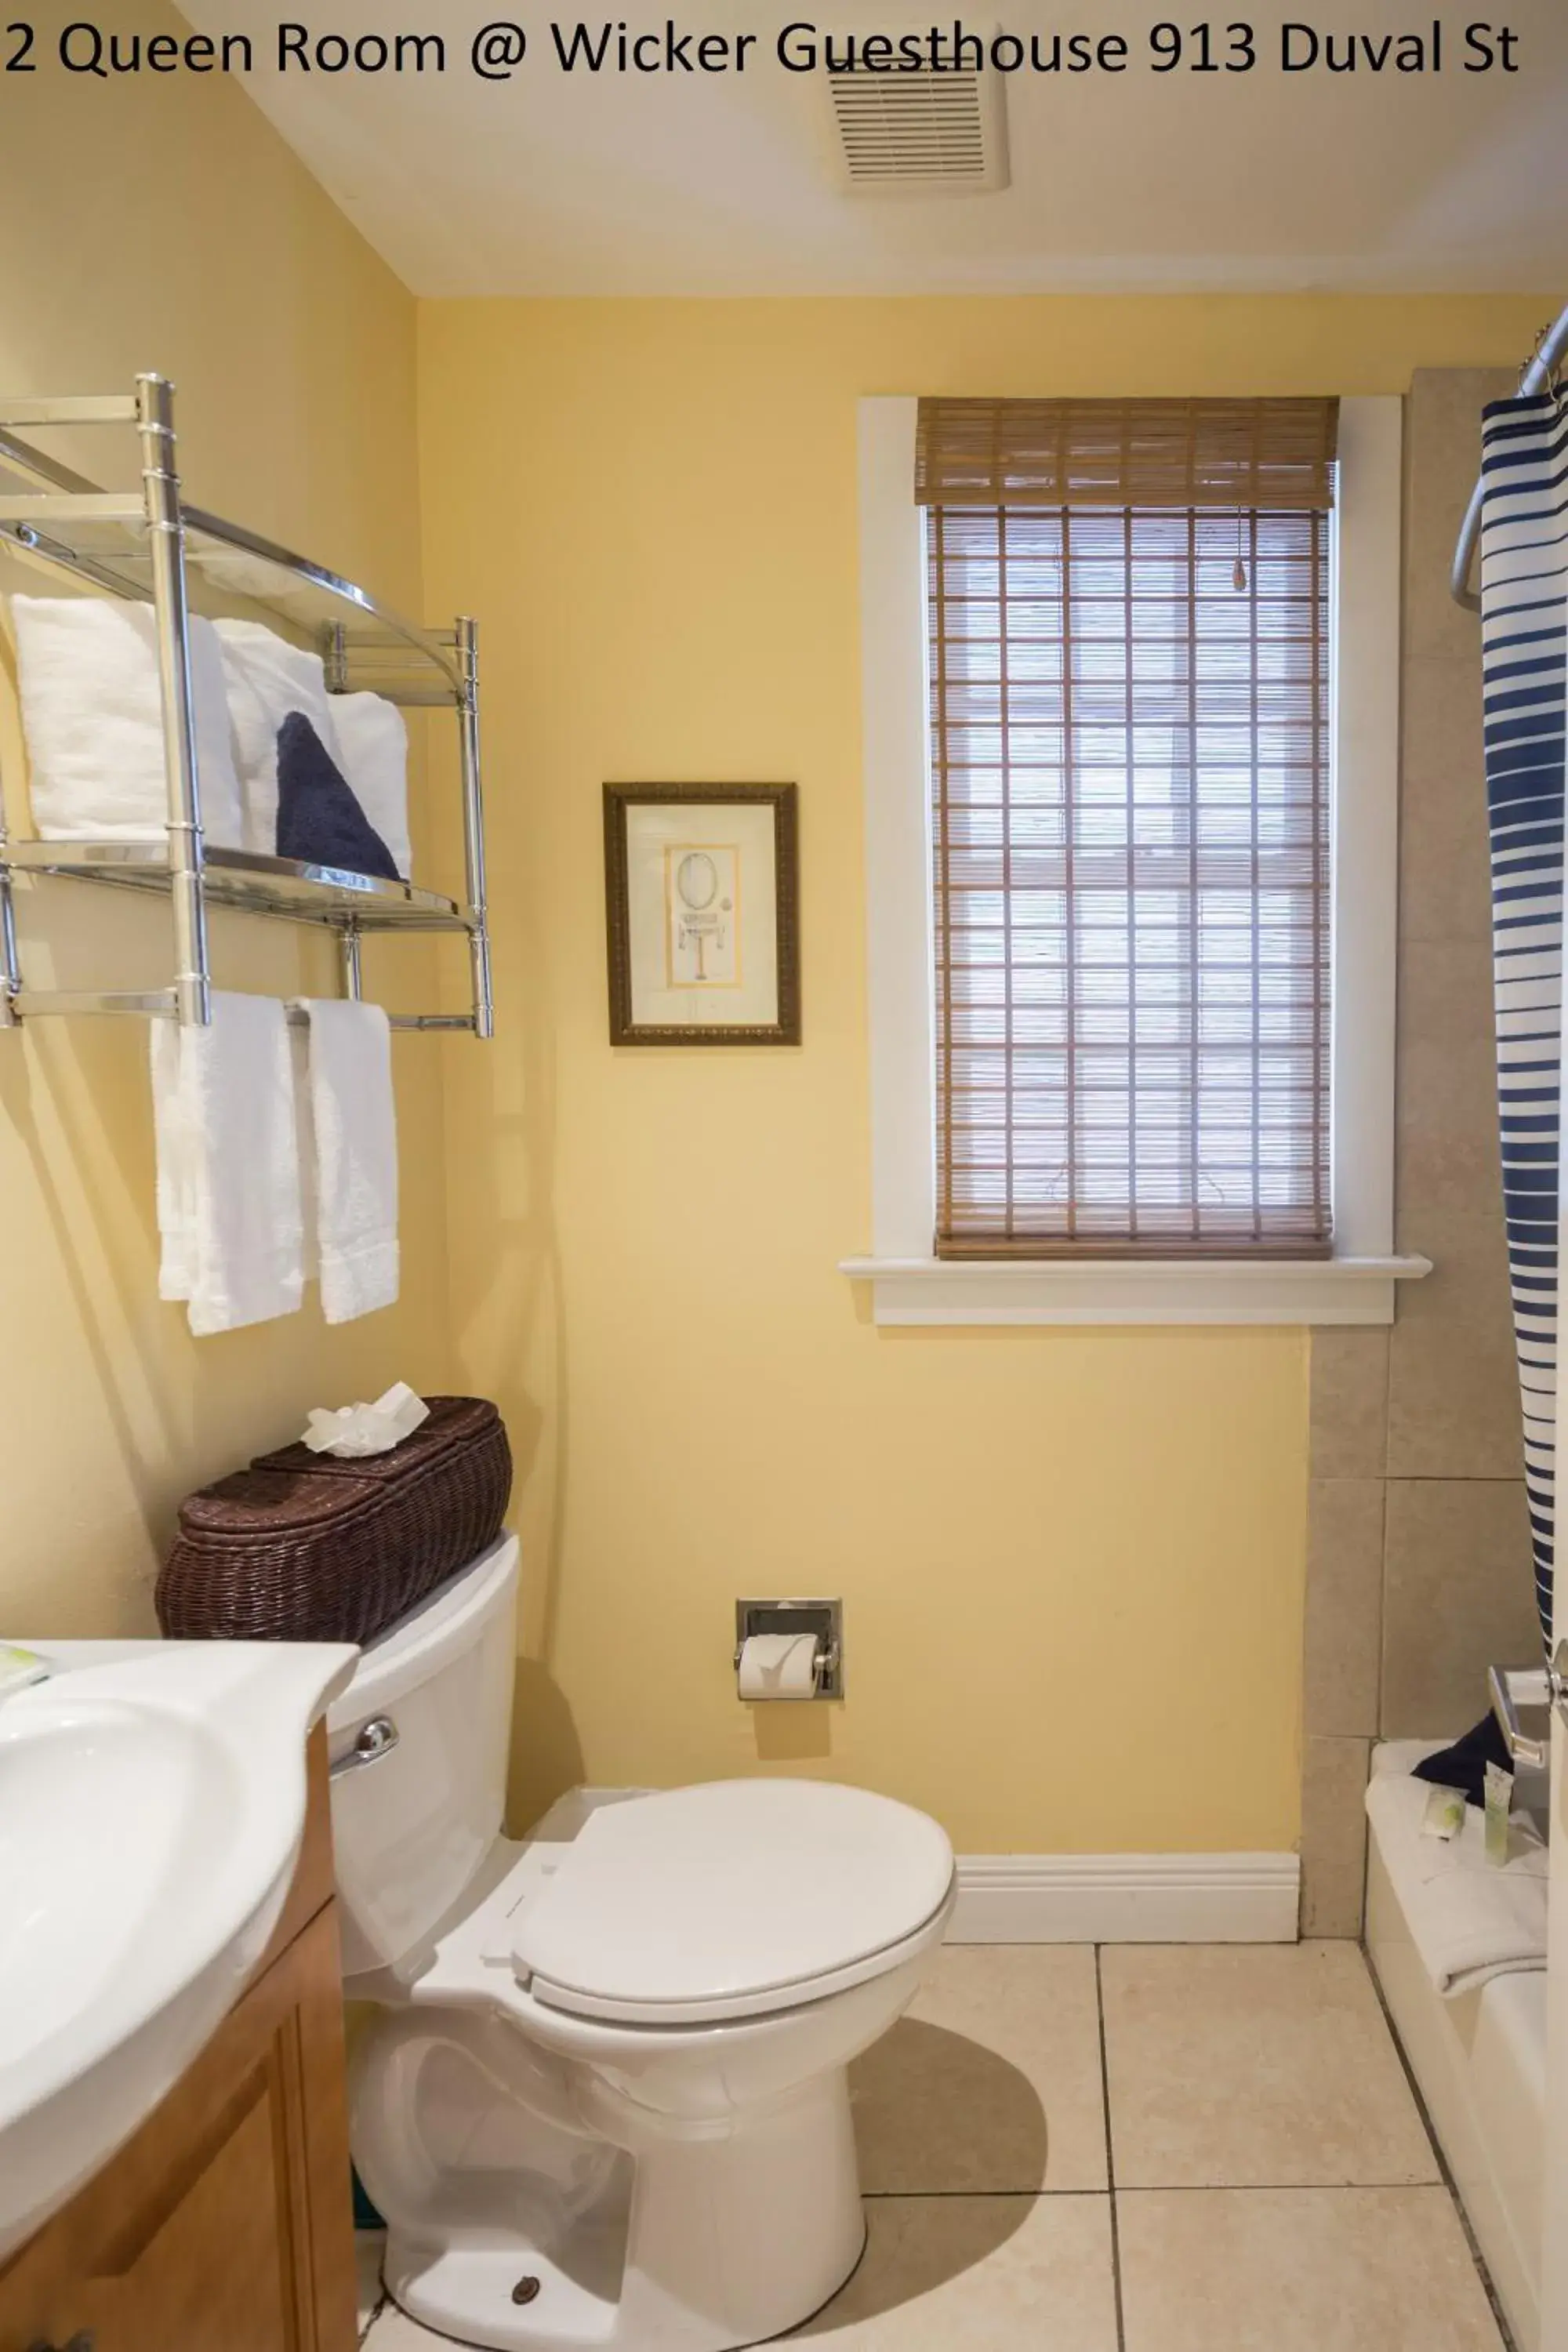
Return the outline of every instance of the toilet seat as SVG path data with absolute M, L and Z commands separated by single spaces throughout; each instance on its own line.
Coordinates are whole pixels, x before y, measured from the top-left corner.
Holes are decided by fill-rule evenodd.
M 512 1941 L 512 1967 L 532 1998 L 551 2009 L 614 2023 L 689 2026 L 765 2014 L 817 2000 L 898 1966 L 952 1901 L 954 1860 L 945 1834 L 923 1813 L 868 1791 L 814 1781 L 755 1780 L 708 1783 L 604 1807 L 592 1816 L 537 1895 L 516 1914 Z

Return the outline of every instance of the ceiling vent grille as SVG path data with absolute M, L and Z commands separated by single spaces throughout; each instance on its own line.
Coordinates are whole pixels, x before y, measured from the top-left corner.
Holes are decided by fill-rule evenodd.
M 1000 190 L 1009 184 L 1002 78 L 993 69 L 939 69 L 924 65 L 898 71 L 850 68 L 826 75 L 838 184 L 847 191 L 875 194 L 958 194 Z

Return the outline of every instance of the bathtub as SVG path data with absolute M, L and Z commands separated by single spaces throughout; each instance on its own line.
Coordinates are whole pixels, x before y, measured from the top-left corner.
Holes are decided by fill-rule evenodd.
M 1521 2352 L 1540 2352 L 1540 2284 L 1546 2076 L 1546 1978 L 1544 1972 L 1500 1976 L 1476 1991 L 1448 2000 L 1436 1992 L 1411 1938 L 1373 1832 L 1369 1843 L 1366 1931 L 1367 1952 L 1465 2210 Z M 1438 1742 L 1395 1742 L 1373 1750 L 1373 1771 L 1407 1771 Z

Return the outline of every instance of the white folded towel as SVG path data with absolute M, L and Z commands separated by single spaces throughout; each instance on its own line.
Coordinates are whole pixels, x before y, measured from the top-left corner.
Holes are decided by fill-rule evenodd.
M 318 656 L 286 640 L 260 623 L 222 618 L 215 625 L 220 647 L 236 745 L 243 807 L 243 845 L 251 852 L 268 856 L 277 856 L 279 731 L 293 712 L 301 713 L 310 722 L 329 755 L 342 772 L 342 757 L 333 722 L 322 662 Z
M 152 1024 L 152 1069 L 157 1155 L 157 1201 L 162 1245 L 160 1296 L 187 1302 L 190 1328 L 200 1337 L 294 1312 L 301 1303 L 304 1269 L 300 1171 L 292 1061 L 284 1007 L 274 1000 L 220 992 L 214 994 L 212 1025 L 201 1029 L 162 1021 Z
M 309 1095 L 314 1181 L 314 1212 L 323 1315 L 329 1323 L 345 1322 L 395 1303 L 399 1291 L 398 1170 L 389 1022 L 384 1008 L 368 1003 L 314 999 L 305 1002 L 310 1021 Z
M 95 598 L 40 598 L 15 594 L 11 601 L 33 822 L 39 837 L 51 840 L 152 840 L 163 834 L 168 812 L 162 699 L 154 616 L 149 604 Z M 205 835 L 215 846 L 241 846 L 240 793 L 231 743 L 222 656 L 213 624 L 193 615 L 189 628 L 197 773 Z
M 1462 1828 L 1449 1842 L 1423 1834 L 1422 1825 L 1432 1784 L 1402 1771 L 1375 1772 L 1365 1795 L 1372 1832 L 1420 1957 L 1437 1991 L 1451 1997 L 1474 1990 L 1495 1975 L 1545 1968 L 1548 1906 L 1548 1851 L 1531 1821 L 1516 1813 L 1510 1824 L 1510 1857 L 1505 1864 L 1489 1864 L 1485 1856 L 1483 1815 L 1468 1805 Z
M 398 873 L 406 880 L 412 873 L 407 807 L 407 731 L 402 710 L 384 698 L 369 691 L 331 697 L 331 717 L 342 755 L 342 771 L 364 814 L 391 854 Z

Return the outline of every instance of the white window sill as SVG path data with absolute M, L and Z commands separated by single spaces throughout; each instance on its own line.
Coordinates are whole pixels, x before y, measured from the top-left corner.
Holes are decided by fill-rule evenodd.
M 1419 1255 L 1385 1255 L 1298 1262 L 1162 1260 L 943 1261 L 933 1258 L 852 1257 L 839 1263 L 842 1275 L 871 1286 L 873 1318 L 877 1324 L 944 1326 L 1024 1325 L 1387 1325 L 1394 1319 L 1396 1282 L 1421 1278 L 1431 1271 L 1431 1261 Z

